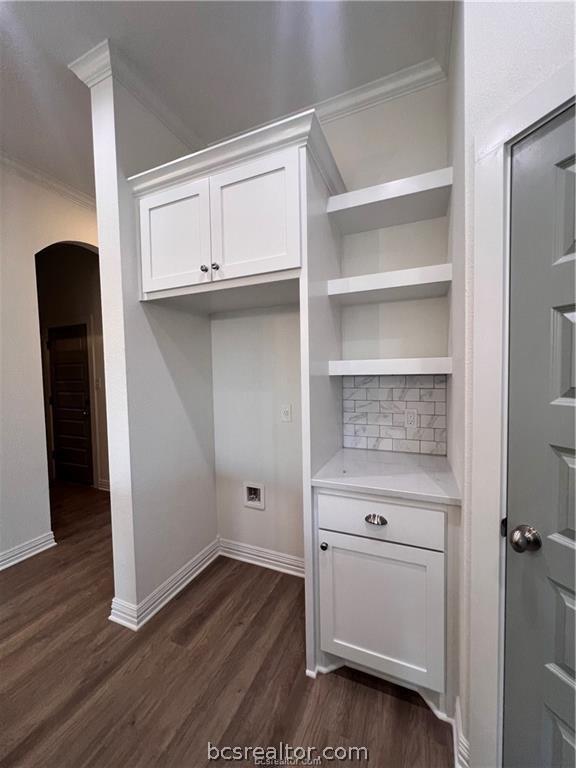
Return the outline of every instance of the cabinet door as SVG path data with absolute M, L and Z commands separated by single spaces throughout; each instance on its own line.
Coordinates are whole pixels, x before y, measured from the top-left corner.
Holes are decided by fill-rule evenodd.
M 298 148 L 291 148 L 236 167 L 210 178 L 210 192 L 212 235 L 212 262 L 219 266 L 213 271 L 213 279 L 218 280 L 257 274 L 300 266 L 299 186 L 298 175 Z
M 396 678 L 440 692 L 444 690 L 444 599 L 444 554 L 436 552 L 320 530 L 320 541 L 328 544 L 327 549 L 319 551 L 321 646 L 325 651 Z
M 209 180 L 203 179 L 149 195 L 140 200 L 141 255 L 142 269 L 142 290 L 146 292 L 182 287 L 210 281 L 210 231 Z M 208 267 L 208 271 L 201 271 L 202 264 Z

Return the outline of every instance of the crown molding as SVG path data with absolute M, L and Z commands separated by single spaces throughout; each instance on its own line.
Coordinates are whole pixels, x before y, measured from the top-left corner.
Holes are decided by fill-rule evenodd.
M 166 105 L 125 60 L 117 52 L 107 38 L 67 66 L 90 89 L 110 76 L 118 82 L 148 110 L 175 136 L 190 150 L 196 150 L 205 146 L 206 142 L 170 109 Z
M 112 56 L 109 41 L 106 39 L 70 63 L 68 67 L 84 84 L 91 88 L 112 75 Z
M 316 104 L 315 108 L 321 123 L 328 123 L 355 113 L 375 106 L 386 101 L 402 97 L 446 80 L 446 75 L 436 59 L 429 59 L 422 62 L 356 88 Z
M 268 121 L 255 127 L 264 128 L 308 111 L 314 110 L 321 125 L 326 124 L 349 115 L 375 106 L 386 101 L 402 97 L 447 80 L 446 74 L 435 59 L 430 59 L 343 93 L 294 113 L 290 113 L 279 118 L 272 122 Z M 241 132 L 228 136 L 224 139 L 208 143 L 209 148 L 245 134 Z
M 37 184 L 53 192 L 69 199 L 75 203 L 91 210 L 95 210 L 96 206 L 96 202 L 95 197 L 86 194 L 58 180 L 53 177 L 30 166 L 22 162 L 9 157 L 3 153 L 0 153 L 0 164 L 7 169 L 27 180 Z
M 240 135 L 144 172 L 135 175 L 129 178 L 134 194 L 139 195 L 152 192 L 171 184 L 181 183 L 224 167 L 262 154 L 269 151 L 297 145 L 309 147 L 320 167 L 331 194 L 343 193 L 346 189 L 314 110 L 309 110 L 302 113 Z

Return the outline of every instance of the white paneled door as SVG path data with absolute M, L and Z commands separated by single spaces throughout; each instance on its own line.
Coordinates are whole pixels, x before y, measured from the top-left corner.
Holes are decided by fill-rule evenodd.
M 201 283 L 211 281 L 209 179 L 200 179 L 146 196 L 140 202 L 140 219 L 142 278 L 142 289 L 145 293 Z
M 214 280 L 238 277 L 291 268 L 300 266 L 299 190 L 298 163 L 298 148 L 293 147 L 232 168 L 210 178 L 210 198 L 212 217 L 212 264 Z
M 437 691 L 444 691 L 444 553 L 414 547 L 398 545 L 320 529 L 319 575 L 320 580 L 321 646 L 324 651 L 402 680 Z

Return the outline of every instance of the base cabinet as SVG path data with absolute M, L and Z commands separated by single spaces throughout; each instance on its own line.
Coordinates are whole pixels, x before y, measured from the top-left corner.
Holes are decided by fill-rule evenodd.
M 440 692 L 444 691 L 445 594 L 444 583 L 444 554 L 440 552 L 349 535 L 326 530 L 319 530 L 319 562 L 321 646 L 324 651 L 402 680 Z

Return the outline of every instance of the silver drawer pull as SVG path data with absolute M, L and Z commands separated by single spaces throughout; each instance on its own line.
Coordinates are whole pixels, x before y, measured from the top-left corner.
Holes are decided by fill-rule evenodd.
M 374 513 L 366 515 L 365 520 L 369 524 L 377 526 L 384 526 L 388 524 L 387 520 L 384 516 Z

